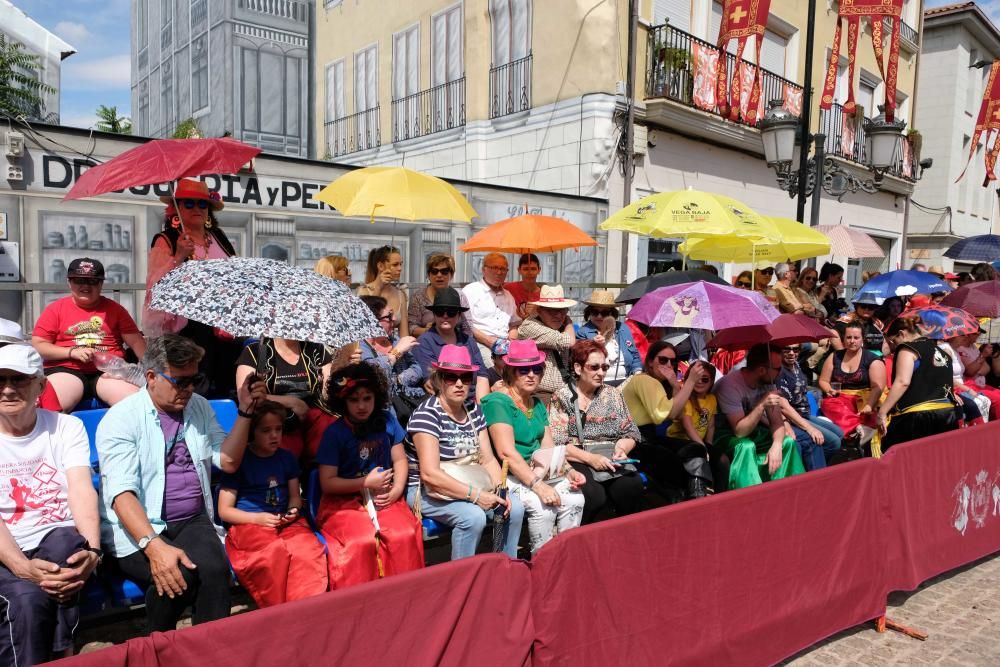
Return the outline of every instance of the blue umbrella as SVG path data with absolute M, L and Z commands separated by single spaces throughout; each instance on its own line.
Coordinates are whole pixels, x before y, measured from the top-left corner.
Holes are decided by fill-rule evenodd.
M 966 261 L 989 262 L 1000 260 L 1000 235 L 986 234 L 962 239 L 945 251 L 944 255 L 950 258 Z
M 877 304 L 881 304 L 885 299 L 895 296 L 911 296 L 915 294 L 930 294 L 938 292 L 952 292 L 952 288 L 936 275 L 925 272 L 910 270 L 896 270 L 879 275 L 864 284 L 853 297 L 852 301 L 857 301 L 865 296 L 873 296 Z

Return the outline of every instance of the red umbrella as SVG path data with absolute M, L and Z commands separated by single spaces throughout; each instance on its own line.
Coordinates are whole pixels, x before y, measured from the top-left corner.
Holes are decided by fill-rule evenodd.
M 994 280 L 970 283 L 945 296 L 940 303 L 943 306 L 960 308 L 978 317 L 1000 317 L 1000 281 Z
M 797 314 L 783 314 L 767 325 L 755 325 L 731 328 L 720 332 L 708 342 L 708 347 L 728 349 L 744 349 L 760 343 L 769 343 L 776 347 L 820 340 L 836 335 L 811 318 Z
M 208 139 L 163 139 L 153 140 L 119 155 L 104 163 L 87 169 L 64 198 L 64 200 L 80 199 L 138 186 L 155 184 L 208 174 L 220 174 L 235 173 L 261 152 L 260 148 L 248 145 L 230 138 L 212 138 Z

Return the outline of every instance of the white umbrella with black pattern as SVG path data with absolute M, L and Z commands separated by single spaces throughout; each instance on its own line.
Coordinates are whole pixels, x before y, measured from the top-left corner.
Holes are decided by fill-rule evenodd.
M 341 282 L 305 269 L 268 259 L 235 257 L 223 260 L 188 261 L 166 275 L 152 287 L 151 308 L 182 316 L 225 331 L 235 336 L 281 338 L 319 343 L 334 347 L 342 347 L 355 342 L 384 334 L 370 309 Z

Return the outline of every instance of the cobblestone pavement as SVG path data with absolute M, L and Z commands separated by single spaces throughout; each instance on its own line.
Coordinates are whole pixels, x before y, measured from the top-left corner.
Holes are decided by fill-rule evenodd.
M 938 665 L 983 667 L 1000 665 L 1000 555 L 996 555 L 927 582 L 914 593 L 896 593 L 889 597 L 887 617 L 902 624 L 929 633 L 927 641 L 920 641 L 897 632 L 877 633 L 871 623 L 844 631 L 810 648 L 784 664 L 793 667 L 895 665 Z

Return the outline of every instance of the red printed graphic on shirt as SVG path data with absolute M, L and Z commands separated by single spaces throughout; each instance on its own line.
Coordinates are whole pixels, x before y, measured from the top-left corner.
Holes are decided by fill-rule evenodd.
M 36 526 L 65 522 L 70 515 L 68 506 L 61 496 L 61 484 L 56 479 L 57 469 L 40 459 L 2 466 L 5 470 L 0 478 L 0 496 L 10 500 L 4 503 L 8 510 L 1 516 L 8 526 L 13 526 L 23 522 L 29 525 Z

